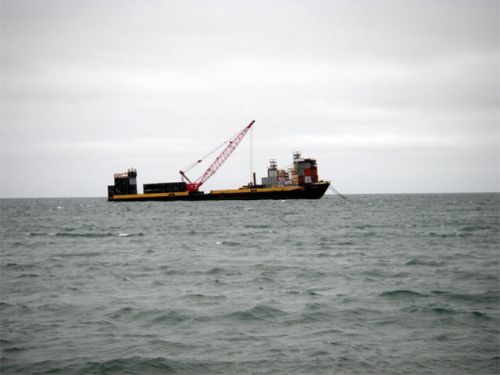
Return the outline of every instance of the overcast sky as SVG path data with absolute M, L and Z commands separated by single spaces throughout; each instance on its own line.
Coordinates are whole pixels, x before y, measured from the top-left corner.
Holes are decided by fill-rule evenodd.
M 2 197 L 50 197 L 105 196 L 115 173 L 137 167 L 139 184 L 179 180 L 178 171 L 204 155 L 253 120 L 254 168 L 259 176 L 265 175 L 268 158 L 276 158 L 281 166 L 290 165 L 293 151 L 300 150 L 304 156 L 317 158 L 320 178 L 332 180 L 334 186 L 343 193 L 483 192 L 500 190 L 500 132 L 499 93 L 500 81 L 499 26 L 500 2 L 496 1 L 106 1 L 45 1 L 1 0 L 1 128 L 0 191 Z M 238 187 L 250 180 L 250 139 L 248 135 L 225 165 L 206 183 L 204 190 Z M 205 171 L 201 167 L 188 173 L 195 179 Z

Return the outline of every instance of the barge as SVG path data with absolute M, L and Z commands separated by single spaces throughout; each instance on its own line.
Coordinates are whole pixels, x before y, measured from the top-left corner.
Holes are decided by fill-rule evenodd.
M 287 169 L 279 168 L 276 160 L 270 160 L 266 177 L 261 178 L 261 183 L 257 185 L 255 172 L 253 175 L 253 181 L 237 189 L 213 190 L 207 193 L 200 190 L 201 186 L 215 173 L 234 150 L 245 135 L 251 128 L 255 121 L 253 121 L 236 135 L 227 141 L 224 149 L 212 163 L 201 177 L 196 180 L 192 181 L 186 174 L 190 169 L 203 161 L 202 159 L 197 161 L 188 169 L 180 171 L 181 181 L 174 182 L 143 184 L 143 193 L 138 193 L 137 184 L 137 171 L 132 168 L 123 173 L 114 173 L 114 185 L 108 186 L 108 201 L 117 202 L 164 201 L 193 201 L 226 200 L 293 199 L 318 199 L 322 197 L 330 185 L 329 181 L 319 180 L 316 160 L 311 158 L 303 158 L 300 152 L 293 153 L 293 165 Z

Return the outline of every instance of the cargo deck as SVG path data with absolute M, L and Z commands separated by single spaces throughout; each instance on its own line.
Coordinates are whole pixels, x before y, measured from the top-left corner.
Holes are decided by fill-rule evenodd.
M 238 189 L 218 190 L 214 190 L 208 193 L 200 192 L 171 192 L 140 194 L 131 194 L 115 195 L 107 199 L 110 201 L 125 202 L 136 201 L 198 201 L 221 200 L 251 200 L 274 199 L 318 199 L 322 197 L 328 188 L 330 183 L 327 181 L 323 181 L 306 186 L 271 187 L 269 188 L 261 187 L 245 187 Z

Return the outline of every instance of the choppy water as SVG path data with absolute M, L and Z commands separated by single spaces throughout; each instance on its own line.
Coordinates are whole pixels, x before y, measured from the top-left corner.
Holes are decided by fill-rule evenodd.
M 396 195 L 351 196 L 347 202 L 333 196 L 317 201 L 195 202 L 108 203 L 102 199 L 34 199 L 1 201 L 0 334 L 2 373 L 58 374 L 332 374 L 498 374 L 500 370 L 500 309 L 499 226 L 500 194 Z

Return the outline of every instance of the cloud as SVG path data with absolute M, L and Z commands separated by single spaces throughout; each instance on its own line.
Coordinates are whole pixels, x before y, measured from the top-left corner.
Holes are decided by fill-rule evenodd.
M 164 178 L 155 168 L 171 169 L 176 179 L 177 169 L 204 154 L 253 119 L 257 120 L 255 131 L 255 163 L 264 171 L 267 158 L 276 157 L 286 161 L 296 148 L 318 157 L 325 174 L 336 176 L 337 161 L 343 159 L 351 172 L 341 175 L 353 191 L 372 191 L 371 185 L 359 182 L 362 165 L 372 165 L 375 158 L 388 176 L 407 173 L 404 162 L 432 175 L 445 174 L 455 162 L 463 166 L 462 176 L 469 176 L 476 170 L 479 190 L 497 190 L 499 143 L 499 40 L 498 2 L 443 1 L 437 2 L 300 1 L 240 2 L 108 1 L 52 1 L 1 1 L 1 143 L 2 195 L 15 195 L 21 169 L 35 176 L 47 174 L 49 169 L 74 178 L 72 165 L 89 165 L 100 178 L 132 163 L 145 169 L 144 178 Z M 224 184 L 239 180 L 246 161 L 238 151 L 228 162 L 218 182 Z M 450 181 L 436 179 L 436 189 L 468 190 L 471 186 L 458 184 L 459 170 Z M 431 169 L 422 153 L 445 155 L 446 162 L 435 162 Z M 66 194 L 66 185 L 61 182 L 61 189 L 38 191 L 30 194 L 55 195 Z M 74 194 L 99 195 L 101 191 L 98 184 Z M 376 187 L 397 193 L 399 186 L 393 181 Z M 467 158 L 463 151 L 476 156 Z M 402 163 L 390 162 L 397 157 Z

